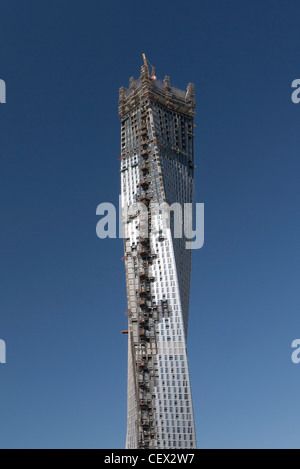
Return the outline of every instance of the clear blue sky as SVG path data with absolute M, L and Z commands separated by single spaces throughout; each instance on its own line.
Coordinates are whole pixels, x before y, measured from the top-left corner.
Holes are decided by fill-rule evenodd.
M 118 202 L 119 182 L 120 125 L 118 119 L 118 87 L 127 85 L 130 75 L 138 76 L 144 51 L 161 79 L 168 73 L 174 86 L 183 87 L 190 81 L 195 82 L 197 102 L 195 156 L 197 168 L 195 176 L 197 202 L 205 202 L 205 246 L 194 253 L 188 349 L 199 448 L 277 448 L 300 447 L 300 365 L 291 364 L 291 341 L 300 337 L 299 284 L 300 193 L 299 188 L 300 106 L 291 102 L 291 82 L 299 77 L 300 1 L 197 0 L 191 1 L 113 1 L 106 4 L 97 0 L 0 0 L 0 77 L 7 83 L 7 104 L 0 106 L 0 171 L 1 255 L 0 338 L 7 342 L 7 365 L 0 365 L 0 447 L 5 448 L 123 448 L 125 443 L 127 338 L 119 334 L 126 326 L 126 296 L 122 240 L 99 240 L 96 236 L 96 207 L 100 202 Z

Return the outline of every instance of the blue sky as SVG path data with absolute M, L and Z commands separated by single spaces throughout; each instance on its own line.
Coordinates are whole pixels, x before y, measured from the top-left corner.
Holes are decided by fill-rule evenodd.
M 174 86 L 184 88 L 189 81 L 195 82 L 197 104 L 195 154 L 197 168 L 195 175 L 196 201 L 205 203 L 205 247 L 194 252 L 188 349 L 198 444 L 200 448 L 300 448 L 299 418 L 300 367 L 291 362 L 291 341 L 300 337 L 299 280 L 300 193 L 299 188 L 300 105 L 291 103 L 291 81 L 300 77 L 299 60 L 300 41 L 299 26 L 300 4 L 296 1 L 203 1 L 101 2 L 94 0 L 2 0 L 0 7 L 0 78 L 7 82 L 7 104 L 0 106 L 0 245 L 1 255 L 0 336 L 7 344 L 7 365 L 0 365 L 0 447 L 6 448 L 124 448 L 126 428 L 126 381 L 127 339 L 119 333 L 126 328 L 126 296 L 122 240 L 101 240 L 96 237 L 96 206 L 102 202 L 118 203 L 119 183 L 120 125 L 118 119 L 118 88 L 139 75 L 143 51 L 155 66 L 158 78 L 169 75 Z

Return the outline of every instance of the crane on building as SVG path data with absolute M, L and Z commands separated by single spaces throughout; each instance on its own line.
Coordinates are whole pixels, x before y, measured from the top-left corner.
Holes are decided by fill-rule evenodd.
M 145 54 L 144 53 L 142 54 L 143 58 L 144 64 L 147 70 L 148 70 L 149 76 L 151 79 L 156 80 L 155 71 L 155 67 L 151 65 L 151 64 L 146 58 Z M 148 64 L 151 66 L 151 74 L 150 76 Z

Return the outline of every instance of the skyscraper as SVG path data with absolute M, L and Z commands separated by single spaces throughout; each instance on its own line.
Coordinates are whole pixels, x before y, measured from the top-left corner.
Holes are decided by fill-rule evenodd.
M 139 80 L 130 77 L 129 89 L 121 87 L 119 93 L 119 114 L 121 122 L 121 189 L 128 310 L 128 334 L 128 395 L 126 448 L 196 448 L 195 426 L 186 348 L 188 323 L 191 268 L 191 250 L 186 248 L 184 237 L 174 236 L 174 225 L 180 223 L 180 207 L 193 201 L 194 158 L 193 153 L 193 122 L 195 105 L 193 84 L 189 84 L 185 92 L 170 86 L 170 79 L 166 76 L 163 82 L 156 80 L 153 69 L 150 75 L 145 56 Z M 179 208 L 179 212 L 166 209 L 175 202 Z

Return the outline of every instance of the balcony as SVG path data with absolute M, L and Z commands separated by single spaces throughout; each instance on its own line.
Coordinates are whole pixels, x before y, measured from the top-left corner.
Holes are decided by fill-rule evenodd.
M 149 182 L 150 181 L 144 180 L 140 182 L 140 186 L 144 188 L 147 188 L 149 186 Z
M 146 205 L 147 205 L 149 204 L 151 199 L 149 197 L 145 196 L 143 196 L 142 198 L 141 196 L 140 202 Z
M 144 272 L 140 272 L 139 275 L 140 281 L 144 281 L 143 282 L 147 280 L 148 280 L 148 275 L 143 271 Z
M 141 289 L 139 293 L 140 297 L 147 297 L 148 296 L 148 292 L 144 289 Z

